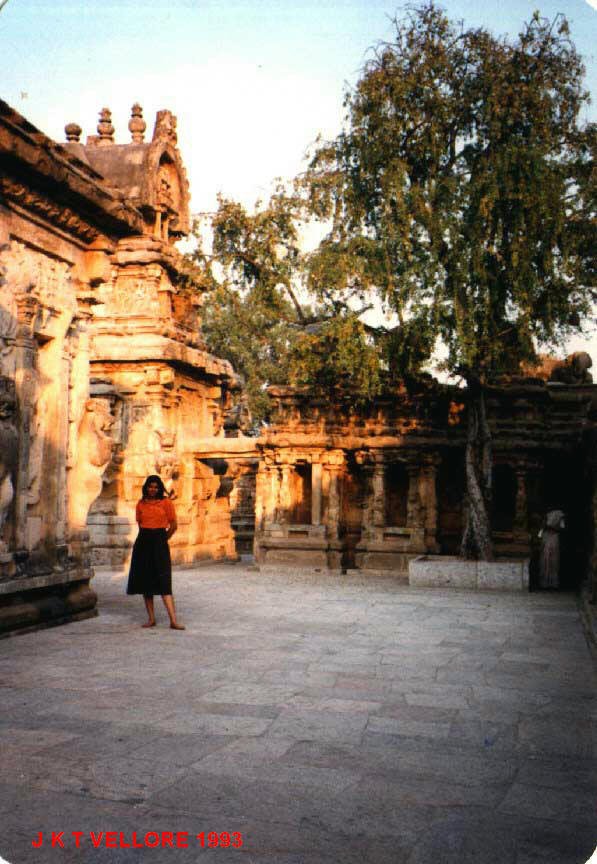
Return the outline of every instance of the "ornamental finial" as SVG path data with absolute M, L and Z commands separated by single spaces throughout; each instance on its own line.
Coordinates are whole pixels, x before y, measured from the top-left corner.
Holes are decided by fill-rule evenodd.
M 81 126 L 76 123 L 68 123 L 64 128 L 65 133 L 67 142 L 79 142 L 82 131 Z
M 131 133 L 132 141 L 134 143 L 142 143 L 144 139 L 144 135 L 147 125 L 143 117 L 143 110 L 139 103 L 135 103 L 132 107 L 131 112 L 131 118 L 128 124 L 128 128 Z
M 98 146 L 106 146 L 114 143 L 114 127 L 111 122 L 112 112 L 107 108 L 102 108 L 99 114 L 100 119 L 97 126 L 97 130 L 99 137 Z

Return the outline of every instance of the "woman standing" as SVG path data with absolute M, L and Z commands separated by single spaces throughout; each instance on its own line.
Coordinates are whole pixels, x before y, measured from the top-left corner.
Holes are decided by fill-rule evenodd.
M 154 603 L 154 594 L 161 595 L 170 620 L 170 628 L 183 631 L 185 627 L 177 622 L 171 584 L 171 562 L 168 541 L 177 529 L 176 515 L 172 502 L 167 498 L 163 483 L 159 475 L 150 475 L 142 486 L 142 499 L 136 504 L 136 517 L 139 527 L 139 533 L 133 547 L 127 590 L 127 594 L 143 594 L 149 621 L 141 626 L 147 628 L 156 626 Z

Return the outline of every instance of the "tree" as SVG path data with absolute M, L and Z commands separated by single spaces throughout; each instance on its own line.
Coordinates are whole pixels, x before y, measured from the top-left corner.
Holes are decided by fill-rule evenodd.
M 498 376 L 518 369 L 522 361 L 534 360 L 538 347 L 559 344 L 589 314 L 594 282 L 590 251 L 594 246 L 594 173 L 595 125 L 580 126 L 579 114 L 588 97 L 582 88 L 583 65 L 569 39 L 567 21 L 560 15 L 551 23 L 535 14 L 514 42 L 483 31 L 456 28 L 432 2 L 409 10 L 406 19 L 395 22 L 394 41 L 377 46 L 355 89 L 346 96 L 347 115 L 344 131 L 332 142 L 319 142 L 300 185 L 307 212 L 329 222 L 327 235 L 305 264 L 310 289 L 340 292 L 348 285 L 376 294 L 385 309 L 395 314 L 400 325 L 382 341 L 387 368 L 400 375 L 419 365 L 441 339 L 447 350 L 446 370 L 465 379 L 469 395 L 466 459 L 467 519 L 461 551 L 469 557 L 492 558 L 490 523 L 492 459 L 490 431 L 485 410 L 486 387 Z
M 296 229 L 281 191 L 268 207 L 250 215 L 240 204 L 222 198 L 210 226 L 213 232 L 212 255 L 205 252 L 199 225 L 195 226 L 196 248 L 192 256 L 201 269 L 204 282 L 211 290 L 204 308 L 202 327 L 209 350 L 230 361 L 235 369 L 244 379 L 253 421 L 258 425 L 269 414 L 269 400 L 265 387 L 269 384 L 283 384 L 288 382 L 290 351 L 298 315 L 291 283 L 293 269 L 298 253 L 296 245 Z
M 257 424 L 269 418 L 270 403 L 266 388 L 268 384 L 291 384 L 329 393 L 331 389 L 340 390 L 343 380 L 359 400 L 375 394 L 380 386 L 380 363 L 371 334 L 359 318 L 366 306 L 356 299 L 358 292 L 345 285 L 342 290 L 325 286 L 310 291 L 304 282 L 306 257 L 300 246 L 300 201 L 280 186 L 265 206 L 258 204 L 254 212 L 249 214 L 239 203 L 222 198 L 211 221 L 212 253 L 208 256 L 203 247 L 199 225 L 195 231 L 197 245 L 192 257 L 202 274 L 202 282 L 212 290 L 204 310 L 203 331 L 209 348 L 217 355 L 228 359 L 245 380 L 252 417 Z

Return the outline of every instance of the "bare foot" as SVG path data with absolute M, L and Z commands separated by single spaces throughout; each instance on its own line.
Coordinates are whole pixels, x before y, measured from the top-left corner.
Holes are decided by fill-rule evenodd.
M 185 630 L 186 628 L 185 626 L 177 623 L 171 623 L 169 628 L 176 630 Z
M 155 621 L 151 622 L 151 621 L 141 625 L 143 629 L 148 628 L 154 627 L 156 626 L 156 622 Z

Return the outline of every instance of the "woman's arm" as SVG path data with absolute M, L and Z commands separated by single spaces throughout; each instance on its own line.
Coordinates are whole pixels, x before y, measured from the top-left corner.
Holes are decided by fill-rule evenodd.
M 167 530 L 167 539 L 169 540 L 173 535 L 177 529 L 177 522 L 175 510 L 173 505 L 171 501 L 167 499 L 167 515 L 169 523 Z

